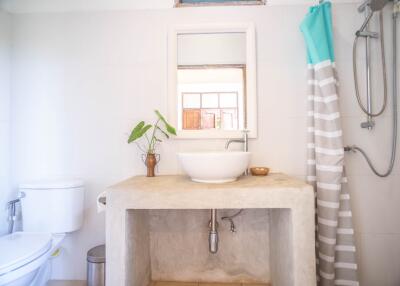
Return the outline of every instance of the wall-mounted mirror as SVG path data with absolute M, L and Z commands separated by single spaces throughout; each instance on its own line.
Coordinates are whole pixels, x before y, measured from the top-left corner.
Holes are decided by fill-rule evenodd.
M 233 25 L 209 25 L 172 27 L 169 36 L 169 120 L 178 128 L 178 138 L 220 138 L 239 137 L 242 130 L 247 129 L 250 137 L 256 137 L 257 128 L 256 123 L 257 114 L 256 105 L 256 89 L 255 46 L 254 27 L 250 24 L 235 24 Z

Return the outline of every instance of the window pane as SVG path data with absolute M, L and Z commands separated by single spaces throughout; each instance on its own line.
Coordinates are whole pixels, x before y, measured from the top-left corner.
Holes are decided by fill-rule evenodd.
M 205 93 L 207 94 L 202 94 L 202 108 L 218 108 L 218 94 L 216 93 Z
M 200 119 L 201 110 L 199 109 L 189 109 L 183 111 L 183 129 L 187 130 L 200 129 L 200 123 L 201 117 Z
M 187 93 L 182 95 L 183 97 L 183 107 L 186 108 L 200 108 L 200 94 L 195 94 Z
M 222 111 L 222 115 L 221 122 L 222 129 L 227 130 L 234 130 L 238 129 L 238 120 L 236 110 L 230 109 L 224 109 L 220 111 Z
M 204 129 L 212 129 L 219 128 L 219 110 L 217 109 L 210 109 L 212 110 L 203 109 L 201 113 L 201 128 Z
M 223 108 L 228 108 L 228 107 L 232 108 L 237 107 L 237 94 L 235 93 L 221 93 L 220 96 L 220 107 Z

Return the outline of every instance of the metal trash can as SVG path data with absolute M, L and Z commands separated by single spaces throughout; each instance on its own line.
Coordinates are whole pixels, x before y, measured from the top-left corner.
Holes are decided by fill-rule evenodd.
M 105 286 L 105 266 L 106 262 L 105 253 L 105 245 L 99 245 L 89 250 L 87 254 L 87 286 Z

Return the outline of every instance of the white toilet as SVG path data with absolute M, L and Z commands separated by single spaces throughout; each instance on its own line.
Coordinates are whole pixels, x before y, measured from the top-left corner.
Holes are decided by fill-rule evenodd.
M 81 228 L 83 220 L 83 211 L 84 193 L 83 182 L 79 180 L 54 180 L 52 181 L 40 181 L 23 184 L 20 185 L 20 194 L 21 202 L 23 231 L 14 233 L 0 237 L 0 286 L 44 286 L 48 282 L 51 272 L 50 256 L 58 249 L 61 242 L 68 233 L 75 231 Z

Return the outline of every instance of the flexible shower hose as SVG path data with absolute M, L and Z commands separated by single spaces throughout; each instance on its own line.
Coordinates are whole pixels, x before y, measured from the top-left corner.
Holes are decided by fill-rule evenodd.
M 388 169 L 383 173 L 379 172 L 374 166 L 372 162 L 364 150 L 359 147 L 355 145 L 347 147 L 345 147 L 345 151 L 351 151 L 355 152 L 357 151 L 361 153 L 367 162 L 374 174 L 380 177 L 386 177 L 390 175 L 393 170 L 394 165 L 396 157 L 397 139 L 398 108 L 397 107 L 397 38 L 397 20 L 398 12 L 395 11 L 393 14 L 393 92 L 393 99 L 392 130 L 392 149 L 390 163 Z M 356 93 L 358 102 L 361 108 L 367 115 L 372 116 L 377 116 L 380 114 L 382 114 L 386 107 L 387 99 L 387 88 L 386 63 L 384 53 L 384 44 L 383 23 L 383 19 L 382 12 L 380 12 L 381 47 L 382 53 L 382 59 L 384 78 L 384 88 L 385 92 L 384 103 L 381 111 L 375 115 L 370 113 L 366 111 L 360 99 L 359 94 L 357 78 L 357 71 L 356 64 L 354 64 L 355 81 L 356 89 Z M 354 44 L 353 51 L 353 63 L 355 63 L 357 54 L 356 51 L 357 40 L 358 36 L 357 36 Z

